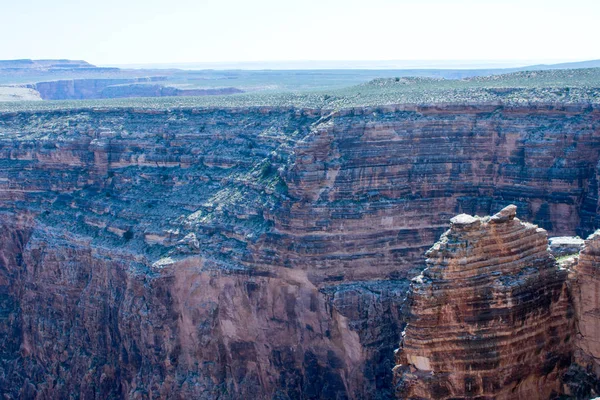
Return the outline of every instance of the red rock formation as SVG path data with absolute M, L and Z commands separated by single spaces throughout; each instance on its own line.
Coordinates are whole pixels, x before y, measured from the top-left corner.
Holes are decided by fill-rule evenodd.
M 15 398 L 66 398 L 73 396 L 84 398 L 278 398 L 331 398 L 362 397 L 363 372 L 351 366 L 364 364 L 365 356 L 357 333 L 348 329 L 348 320 L 330 307 L 326 300 L 301 270 L 275 269 L 267 276 L 253 276 L 245 272 L 206 270 L 200 257 L 189 257 L 179 261 L 166 261 L 149 268 L 134 255 L 100 248 L 90 248 L 89 241 L 46 226 L 37 226 L 32 237 L 19 238 L 10 229 L 11 246 L 22 251 L 22 261 L 3 259 L 11 264 L 1 275 L 13 283 L 11 288 L 1 284 L 3 299 L 17 299 L 18 304 L 7 308 L 18 323 L 17 332 L 9 332 L 10 346 L 3 355 L 3 368 L 0 375 L 0 392 Z M 32 371 L 26 378 L 23 371 Z
M 577 331 L 575 359 L 577 363 L 588 371 L 594 373 L 600 380 L 600 231 L 598 231 L 587 238 L 578 260 L 574 265 L 573 299 L 575 307 L 577 323 Z
M 570 364 L 572 322 L 568 315 L 569 302 L 565 283 L 568 272 L 559 269 L 553 257 L 548 253 L 546 231 L 516 218 L 516 206 L 509 206 L 492 217 L 482 218 L 462 214 L 451 219 L 451 227 L 428 252 L 427 269 L 413 281 L 409 295 L 410 312 L 395 371 L 398 397 L 404 399 L 449 399 L 464 398 L 525 399 L 549 399 L 552 393 L 561 393 L 560 375 Z
M 316 278 L 329 282 L 372 279 L 376 277 L 410 277 L 419 272 L 414 263 L 420 263 L 422 255 L 446 228 L 448 219 L 461 212 L 486 216 L 511 203 L 519 206 L 519 217 L 537 224 L 555 235 L 587 234 L 597 227 L 598 189 L 594 182 L 600 147 L 599 112 L 587 109 L 535 106 L 529 108 L 486 106 L 434 106 L 428 107 L 390 106 L 344 110 L 325 118 L 297 145 L 285 177 L 293 201 L 284 204 L 272 218 L 276 228 L 260 247 L 271 251 L 265 255 L 258 252 L 266 264 L 287 262 L 290 266 L 313 269 Z
M 4 213 L 0 246 L 0 333 L 0 364 L 0 388 L 11 397 L 63 397 L 73 392 L 85 397 L 184 393 L 190 397 L 214 396 L 232 400 L 253 393 L 257 397 L 388 398 L 392 393 L 393 350 L 401 338 L 399 312 L 409 277 L 422 268 L 421 254 L 447 227 L 447 218 L 459 212 L 486 214 L 516 201 L 520 214 L 558 234 L 574 234 L 595 229 L 598 192 L 595 180 L 600 148 L 599 109 L 589 106 L 444 106 L 379 107 L 338 111 L 282 108 L 190 109 L 84 109 L 0 114 L 0 211 Z M 175 282 L 190 281 L 193 288 Z M 248 335 L 238 333 L 248 326 Z

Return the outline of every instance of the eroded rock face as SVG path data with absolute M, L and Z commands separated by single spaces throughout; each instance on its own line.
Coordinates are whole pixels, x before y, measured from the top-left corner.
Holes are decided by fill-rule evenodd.
M 301 270 L 275 269 L 267 276 L 252 275 L 247 272 L 208 271 L 198 256 L 149 268 L 130 254 L 89 247 L 91 243 L 47 226 L 37 226 L 30 237 L 18 235 L 19 227 L 14 225 L 7 231 L 2 262 L 1 297 L 5 318 L 14 319 L 13 324 L 3 324 L 3 358 L 0 379 L 3 394 L 16 398 L 69 398 L 167 398 L 318 398 L 339 399 L 368 397 L 363 369 L 351 367 L 365 364 L 367 355 L 356 330 L 349 329 L 350 321 L 334 309 Z M 10 259 L 8 254 L 21 254 L 23 259 Z M 381 302 L 373 301 L 373 307 L 381 307 Z
M 411 278 L 423 268 L 422 255 L 445 230 L 451 217 L 462 212 L 474 215 L 491 215 L 509 204 L 517 205 L 520 218 L 537 224 L 555 236 L 580 234 L 586 236 L 597 228 L 598 188 L 596 182 L 600 133 L 597 113 L 535 106 L 531 109 L 485 106 L 390 107 L 345 110 L 324 119 L 294 148 L 293 162 L 284 177 L 293 201 L 287 202 L 272 216 L 276 229 L 266 239 L 261 248 L 271 252 L 257 253 L 265 263 L 285 263 L 315 271 L 316 278 L 329 282 L 370 279 L 375 276 Z
M 448 218 L 460 212 L 486 215 L 516 201 L 520 214 L 558 235 L 587 234 L 597 227 L 598 196 L 599 111 L 591 106 L 535 106 L 528 107 L 478 106 L 381 107 L 338 111 L 283 108 L 145 110 L 141 109 L 101 109 L 0 114 L 0 210 L 3 214 L 0 268 L 0 388 L 10 396 L 55 397 L 78 392 L 82 398 L 171 396 L 236 399 L 252 393 L 255 398 L 389 398 L 394 395 L 392 382 L 393 350 L 399 343 L 403 324 L 400 310 L 410 278 L 423 268 L 422 254 L 448 226 Z
M 574 271 L 573 298 L 577 317 L 576 362 L 585 369 L 600 378 L 600 230 L 587 238 L 577 261 L 573 267 Z
M 576 319 L 573 363 L 563 378 L 565 385 L 565 393 L 576 399 L 588 399 L 600 395 L 600 252 L 600 231 L 596 231 L 584 241 L 580 252 L 559 258 L 559 263 L 570 268 L 569 282 L 568 282 Z
M 427 267 L 421 275 L 413 280 L 409 294 L 409 316 L 395 370 L 398 398 L 409 399 L 493 398 L 498 399 L 546 399 L 562 391 L 560 376 L 570 365 L 573 327 L 566 284 L 567 270 L 561 270 L 547 250 L 548 242 L 545 230 L 516 219 L 516 206 L 508 206 L 493 217 L 481 218 L 463 214 L 451 219 L 451 227 L 427 253 Z

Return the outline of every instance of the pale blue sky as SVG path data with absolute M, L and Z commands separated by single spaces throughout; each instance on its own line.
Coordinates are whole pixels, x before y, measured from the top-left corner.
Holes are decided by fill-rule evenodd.
M 95 64 L 313 60 L 579 60 L 600 59 L 600 0 L 362 0 L 305 0 L 301 1 L 271 0 L 169 0 L 0 0 L 0 59 L 29 58 L 60 58 L 83 59 Z

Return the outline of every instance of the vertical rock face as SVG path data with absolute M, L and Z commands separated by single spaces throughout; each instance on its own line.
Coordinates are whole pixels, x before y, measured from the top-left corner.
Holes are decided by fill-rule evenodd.
M 573 299 L 577 318 L 577 330 L 575 359 L 577 363 L 590 373 L 600 377 L 600 231 L 597 231 L 586 240 L 577 262 L 574 267 Z
M 204 110 L 177 112 L 177 117 L 165 120 L 165 113 L 99 111 L 65 116 L 50 113 L 24 117 L 50 131 L 51 140 L 35 138 L 38 128 L 14 121 L 2 126 L 0 193 L 0 334 L 0 394 L 15 398 L 66 398 L 72 395 L 82 398 L 170 398 L 231 399 L 250 398 L 304 399 L 390 398 L 394 348 L 399 340 L 398 309 L 408 285 L 398 281 L 343 282 L 337 287 L 323 287 L 311 281 L 310 271 L 278 264 L 258 265 L 252 261 L 252 254 L 271 226 L 265 215 L 288 197 L 278 171 L 284 164 L 296 136 L 305 135 L 319 114 L 263 109 L 232 112 Z M 51 128 L 48 121 L 65 123 Z
M 598 226 L 598 164 L 600 148 L 600 109 L 586 106 L 447 106 L 353 108 L 339 111 L 264 107 L 225 109 L 85 109 L 0 114 L 0 261 L 0 392 L 11 397 L 64 397 L 77 392 L 81 398 L 176 396 L 219 399 L 260 398 L 386 399 L 394 395 L 392 383 L 393 349 L 397 347 L 402 329 L 400 310 L 410 278 L 422 270 L 422 254 L 448 226 L 448 219 L 459 212 L 486 215 L 514 201 L 521 215 L 558 235 L 588 234 Z M 486 281 L 506 288 L 509 301 L 525 301 L 528 284 L 533 293 L 552 280 L 551 267 L 537 274 L 526 268 L 520 275 L 506 267 L 517 282 L 471 277 L 462 283 L 482 282 L 468 289 L 482 298 L 460 306 L 477 304 L 480 321 L 491 317 L 481 310 L 496 291 L 484 288 Z M 507 241 L 498 222 L 495 236 Z M 507 220 L 505 230 L 516 222 Z
M 40 235 L 31 239 L 25 257 L 29 278 L 19 285 L 26 293 L 21 302 L 23 313 L 21 357 L 7 366 L 11 381 L 24 369 L 36 371 L 13 395 L 64 398 L 75 395 L 85 398 L 190 398 L 213 399 L 225 396 L 229 398 L 248 398 L 260 392 L 260 398 L 285 397 L 347 398 L 361 380 L 358 370 L 354 377 L 345 374 L 349 365 L 364 362 L 357 334 L 347 330 L 347 320 L 338 314 L 331 315 L 323 298 L 303 275 L 284 270 L 267 277 L 218 273 L 204 270 L 201 258 L 191 258 L 165 265 L 144 273 L 131 271 L 135 261 L 104 252 L 90 250 L 71 238 L 64 244 L 69 248 L 58 252 L 47 245 L 47 237 Z M 48 281 L 54 281 L 57 287 L 48 292 Z M 55 371 L 52 366 L 58 364 L 63 367 Z M 70 379 L 74 373 L 80 380 Z
M 568 272 L 559 269 L 547 250 L 548 242 L 545 230 L 516 219 L 516 206 L 508 206 L 493 217 L 479 218 L 462 214 L 451 219 L 451 227 L 428 252 L 427 269 L 413 281 L 409 295 L 409 315 L 395 373 L 398 397 L 404 399 L 446 399 L 467 397 L 505 399 L 548 399 L 553 392 L 560 393 L 560 375 L 570 364 L 572 321 L 569 316 L 569 303 L 565 282 Z
M 293 161 L 284 176 L 293 201 L 285 202 L 272 217 L 276 229 L 270 232 L 255 255 L 257 262 L 274 263 L 312 270 L 316 278 L 330 283 L 386 277 L 410 278 L 420 272 L 422 255 L 447 227 L 449 218 L 460 213 L 489 215 L 510 204 L 518 205 L 519 218 L 535 223 L 555 235 L 587 235 L 597 228 L 598 192 L 596 173 L 600 147 L 600 113 L 594 110 L 543 107 L 521 108 L 482 106 L 396 108 L 391 107 L 350 109 L 322 119 L 294 148 Z

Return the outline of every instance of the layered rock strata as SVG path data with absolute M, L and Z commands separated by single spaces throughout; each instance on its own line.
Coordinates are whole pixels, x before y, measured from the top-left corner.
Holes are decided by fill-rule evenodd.
M 237 399 L 252 393 L 256 398 L 392 398 L 392 385 L 393 349 L 397 347 L 402 329 L 401 309 L 409 278 L 423 268 L 422 254 L 448 226 L 448 218 L 460 212 L 486 215 L 513 202 L 519 206 L 519 215 L 540 224 L 555 235 L 590 234 L 597 226 L 600 111 L 592 106 L 533 105 L 524 107 L 450 105 L 442 106 L 400 106 L 348 109 L 340 111 L 284 108 L 187 109 L 117 109 L 105 108 L 0 114 L 0 204 L 2 235 L 0 246 L 0 333 L 0 376 L 0 389 L 10 397 L 62 397 L 77 392 L 81 398 L 174 396 L 183 392 L 187 397 Z
M 587 239 L 576 263 L 573 268 L 573 297 L 577 319 L 577 330 L 575 360 L 580 366 L 597 377 L 600 377 L 600 230 L 587 238 Z
M 576 399 L 588 399 L 600 395 L 600 248 L 600 231 L 596 231 L 585 240 L 568 238 L 558 240 L 559 244 L 564 243 L 553 251 L 559 253 L 558 261 L 561 266 L 568 267 L 570 271 L 568 284 L 575 313 L 575 324 L 573 355 L 573 363 L 563 377 L 565 394 Z M 573 244 L 581 243 L 579 251 L 575 253 Z
M 566 287 L 567 271 L 560 269 L 547 250 L 548 242 L 545 230 L 516 219 L 516 206 L 508 206 L 492 217 L 482 218 L 462 214 L 451 219 L 451 227 L 427 253 L 427 267 L 421 275 L 413 280 L 409 294 L 409 316 L 395 370 L 398 397 L 404 399 L 446 399 L 467 398 L 520 399 L 548 399 L 562 391 L 560 377 L 570 364 L 573 320 Z

